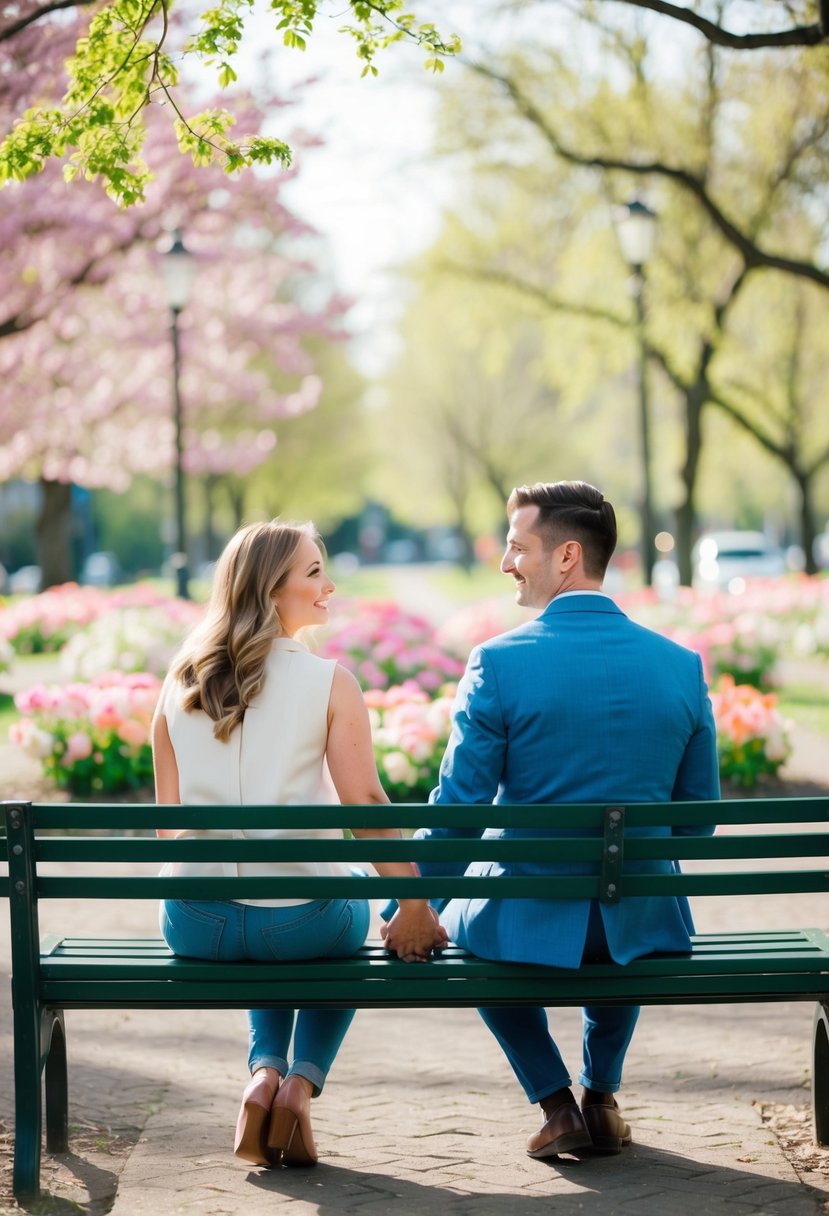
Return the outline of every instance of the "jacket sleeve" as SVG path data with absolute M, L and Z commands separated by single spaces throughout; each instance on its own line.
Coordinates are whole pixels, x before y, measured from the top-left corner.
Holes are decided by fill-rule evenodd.
M 715 723 L 710 699 L 704 677 L 701 659 L 696 655 L 699 696 L 699 709 L 696 727 L 686 747 L 675 781 L 672 793 L 672 801 L 689 801 L 716 800 L 720 798 L 719 766 Z M 673 834 L 678 835 L 714 834 L 717 825 L 709 825 L 705 827 L 674 827 Z
M 506 737 L 496 679 L 491 662 L 480 648 L 476 648 L 471 654 L 455 698 L 451 735 L 441 764 L 438 787 L 431 792 L 430 806 L 491 804 L 499 788 L 505 751 Z M 414 838 L 423 840 L 480 839 L 486 828 L 486 823 L 479 828 L 462 828 L 440 825 L 439 813 L 432 821 L 436 826 L 418 829 Z M 417 863 L 422 875 L 437 876 L 463 876 L 468 863 L 463 861 Z M 393 901 L 380 912 L 383 919 L 389 919 L 397 904 Z M 429 902 L 439 910 L 448 901 L 435 898 Z

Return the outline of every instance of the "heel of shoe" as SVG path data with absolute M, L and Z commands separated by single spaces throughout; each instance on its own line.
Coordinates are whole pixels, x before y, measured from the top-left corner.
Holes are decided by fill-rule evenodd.
M 290 1147 L 298 1129 L 298 1118 L 288 1107 L 275 1107 L 270 1111 L 270 1122 L 267 1140 L 267 1145 L 270 1150 L 283 1153 Z
M 298 1117 L 290 1108 L 273 1106 L 271 1113 L 271 1118 L 267 1141 L 269 1154 L 279 1155 L 284 1166 L 311 1166 L 317 1163 L 317 1154 L 306 1147 Z
M 269 1112 L 255 1102 L 244 1102 L 238 1118 L 234 1146 L 234 1155 L 255 1165 L 268 1165 L 269 1161 L 264 1151 L 264 1136 L 265 1122 Z

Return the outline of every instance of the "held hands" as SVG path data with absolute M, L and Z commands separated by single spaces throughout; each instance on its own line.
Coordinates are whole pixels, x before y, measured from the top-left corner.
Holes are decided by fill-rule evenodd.
M 381 935 L 388 950 L 396 952 L 401 960 L 409 962 L 426 962 L 434 949 L 438 950 L 449 943 L 448 934 L 440 923 L 436 912 L 429 904 L 419 901 L 402 902 L 391 919 L 381 926 Z

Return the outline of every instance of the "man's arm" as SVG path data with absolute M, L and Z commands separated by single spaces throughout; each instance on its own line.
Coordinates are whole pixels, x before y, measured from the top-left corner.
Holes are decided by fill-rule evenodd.
M 715 800 L 720 798 L 719 766 L 716 731 L 712 708 L 699 656 L 697 656 L 700 705 L 697 726 L 686 748 L 674 785 L 672 796 L 672 801 L 688 801 Z M 677 826 L 673 830 L 674 835 L 695 834 L 713 834 L 717 825 L 702 828 Z
M 471 804 L 491 804 L 500 786 L 506 743 L 506 734 L 496 680 L 491 663 L 479 647 L 471 653 L 455 698 L 451 735 L 441 764 L 438 787 L 431 792 L 430 805 Z M 440 827 L 421 828 L 415 834 L 415 839 L 476 839 L 481 837 L 487 825 L 478 828 Z M 466 871 L 467 862 L 418 862 L 419 873 L 430 876 L 460 876 Z M 380 912 L 383 918 L 388 919 L 396 905 L 393 901 Z M 438 911 L 448 901 L 440 899 L 430 901 Z

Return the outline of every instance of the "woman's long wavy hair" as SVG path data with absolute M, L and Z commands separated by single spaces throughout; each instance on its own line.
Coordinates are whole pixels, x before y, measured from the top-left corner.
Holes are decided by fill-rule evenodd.
M 263 687 L 266 661 L 274 640 L 282 634 L 282 626 L 272 597 L 287 578 L 304 536 L 320 543 L 316 530 L 311 523 L 287 523 L 273 521 L 245 526 L 230 539 L 218 562 L 205 618 L 184 645 L 172 665 L 172 673 L 187 689 L 181 705 L 186 711 L 203 710 L 214 722 L 213 734 L 217 740 L 226 741 L 243 718 L 247 707 Z

